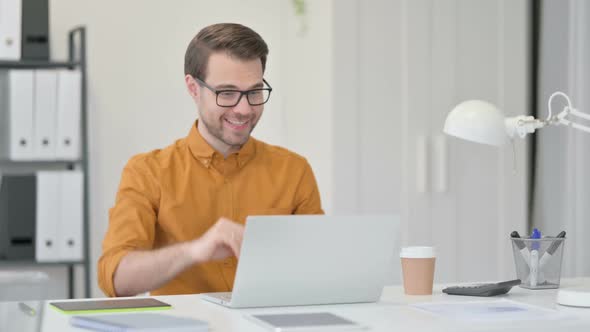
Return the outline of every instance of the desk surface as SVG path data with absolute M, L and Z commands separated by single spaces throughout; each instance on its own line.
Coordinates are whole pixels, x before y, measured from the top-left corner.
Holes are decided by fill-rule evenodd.
M 247 314 L 311 312 L 327 311 L 353 320 L 370 327 L 370 331 L 501 331 L 507 330 L 530 331 L 554 331 L 558 328 L 567 328 L 567 332 L 590 331 L 590 309 L 565 307 L 555 304 L 556 290 L 531 290 L 515 287 L 506 295 L 487 298 L 481 298 L 445 295 L 441 291 L 442 287 L 435 287 L 434 296 L 405 296 L 401 286 L 391 286 L 385 288 L 380 301 L 375 303 L 292 307 L 243 309 L 230 309 L 202 300 L 199 295 L 157 296 L 157 298 L 172 305 L 174 309 L 158 312 L 172 315 L 188 317 L 208 321 L 211 331 L 267 331 L 243 317 Z M 501 298 L 542 307 L 564 314 L 565 318 L 532 322 L 523 322 L 467 323 L 433 315 L 408 306 L 410 304 L 429 302 L 495 301 Z M 69 321 L 70 316 L 62 314 L 48 307 L 47 302 L 24 302 L 32 306 L 37 306 L 39 312 L 34 316 L 27 315 L 20 310 L 17 302 L 0 302 L 0 331 L 84 331 L 70 326 Z M 590 278 L 562 280 L 562 287 L 583 285 L 590 288 Z

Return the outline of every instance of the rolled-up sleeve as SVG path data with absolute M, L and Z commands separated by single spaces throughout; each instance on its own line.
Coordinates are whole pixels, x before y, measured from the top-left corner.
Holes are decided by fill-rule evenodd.
M 156 172 L 148 166 L 145 157 L 139 156 L 131 159 L 124 168 L 114 206 L 109 210 L 109 226 L 104 238 L 102 255 L 98 262 L 98 282 L 100 287 L 107 296 L 116 296 L 113 279 L 116 270 L 122 258 L 131 251 L 153 249 L 156 223 L 159 205 L 160 189 L 158 184 Z

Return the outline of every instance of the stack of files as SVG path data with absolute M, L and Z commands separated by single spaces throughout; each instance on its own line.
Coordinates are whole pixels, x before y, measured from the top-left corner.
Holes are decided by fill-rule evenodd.
M 81 261 L 83 257 L 83 199 L 84 195 L 83 188 L 83 173 L 79 171 L 39 171 L 37 175 L 35 257 L 38 262 Z
M 17 161 L 51 160 L 80 160 L 81 136 L 81 71 L 62 69 L 44 69 L 34 70 L 12 69 L 0 71 L 0 158 Z
M 133 314 L 113 314 L 107 315 L 75 316 L 70 319 L 71 326 L 87 329 L 94 331 L 115 332 L 150 332 L 154 331 L 179 332 L 204 332 L 208 331 L 208 323 L 204 321 L 188 318 L 179 317 L 168 315 L 149 313 L 137 313 Z

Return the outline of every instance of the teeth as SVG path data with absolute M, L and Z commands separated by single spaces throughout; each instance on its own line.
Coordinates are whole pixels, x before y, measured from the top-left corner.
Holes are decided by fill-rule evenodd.
M 225 120 L 234 125 L 242 125 L 246 123 L 247 121 L 240 122 L 238 121 L 226 119 Z

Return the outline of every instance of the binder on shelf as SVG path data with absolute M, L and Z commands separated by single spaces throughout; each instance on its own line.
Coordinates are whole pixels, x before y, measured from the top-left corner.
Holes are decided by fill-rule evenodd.
M 35 238 L 36 216 L 35 212 L 36 178 L 34 174 L 26 174 L 12 175 L 0 173 L 0 259 L 13 260 L 33 260 L 35 257 Z
M 49 0 L 10 0 L 13 2 L 22 2 L 22 10 L 21 59 L 26 60 L 34 60 L 49 61 Z
M 60 260 L 60 253 L 58 235 L 60 228 L 58 223 L 60 210 L 60 195 L 55 193 L 60 193 L 60 172 L 50 171 L 41 171 L 36 173 L 37 179 L 36 206 L 36 225 L 35 248 L 35 256 L 37 261 L 42 262 L 54 262 Z
M 33 114 L 34 84 L 33 79 L 34 75 L 32 70 L 1 70 L 0 75 L 0 158 L 18 161 L 22 161 L 33 160 Z
M 80 150 L 81 146 L 81 123 L 80 119 L 81 113 L 81 74 L 79 70 L 59 70 L 57 81 L 57 135 L 56 158 L 60 160 L 79 160 L 81 154 Z
M 43 171 L 37 172 L 36 239 L 35 257 L 38 262 L 74 261 L 83 261 L 83 172 L 77 171 Z
M 33 158 L 37 160 L 54 160 L 56 156 L 56 110 L 57 104 L 56 100 L 57 96 L 57 71 L 53 70 L 35 70 L 34 75 L 34 107 Z
M 60 173 L 60 198 L 59 207 L 60 215 L 59 219 L 60 225 L 60 231 L 58 235 L 59 247 L 59 256 L 62 261 L 81 261 L 83 257 L 83 173 L 79 171 L 65 171 Z
M 22 0 L 0 0 L 0 60 L 11 61 L 20 60 L 21 56 L 22 7 Z

